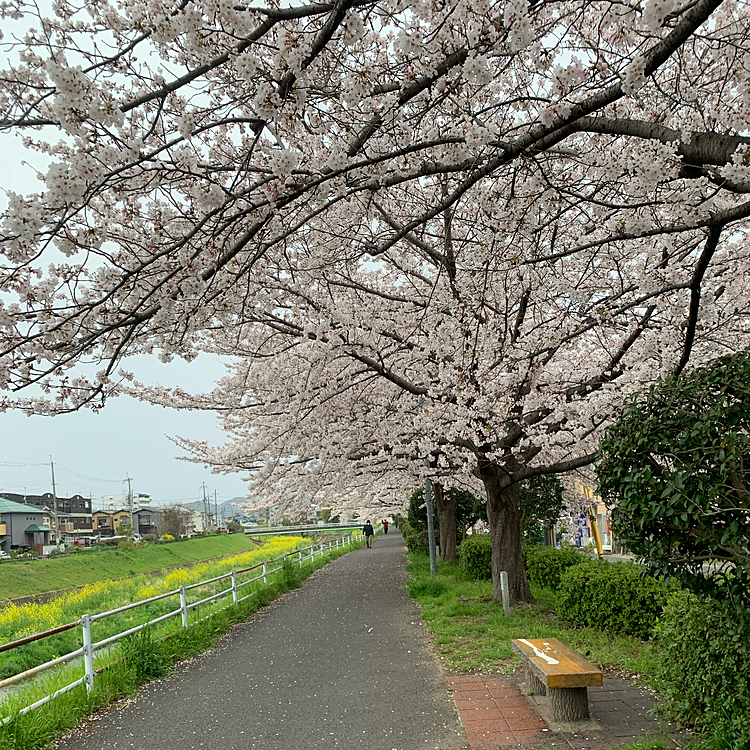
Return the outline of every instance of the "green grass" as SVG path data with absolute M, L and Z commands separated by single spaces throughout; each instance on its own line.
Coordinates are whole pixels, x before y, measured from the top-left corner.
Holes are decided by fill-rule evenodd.
M 136 574 L 244 551 L 257 546 L 243 534 L 224 534 L 216 536 L 178 541 L 166 544 L 152 544 L 146 543 L 132 551 L 125 551 L 113 548 L 95 548 L 83 550 L 66 557 L 3 563 L 0 567 L 2 578 L 2 599 L 9 599 Z
M 410 593 L 419 603 L 441 659 L 446 668 L 460 672 L 512 672 L 520 666 L 520 660 L 512 653 L 511 638 L 556 638 L 601 668 L 613 667 L 638 676 L 641 681 L 648 683 L 655 669 L 653 644 L 628 636 L 616 635 L 593 628 L 578 628 L 567 625 L 556 616 L 554 592 L 532 589 L 537 600 L 532 604 L 515 607 L 507 619 L 501 608 L 493 602 L 491 582 L 469 580 L 455 565 L 440 563 L 437 578 L 430 578 L 427 554 L 410 553 L 409 571 L 413 577 L 409 584 Z
M 227 607 L 226 600 L 207 605 L 195 614 L 200 620 L 183 630 L 179 618 L 142 631 L 121 642 L 112 650 L 99 655 L 95 660 L 94 669 L 107 668 L 95 678 L 94 689 L 89 695 L 82 685 L 21 717 L 20 709 L 81 676 L 83 667 L 76 665 L 39 680 L 0 703 L 0 720 L 11 716 L 11 721 L 0 727 L 0 747 L 4 750 L 42 750 L 51 746 L 56 738 L 80 724 L 86 717 L 117 699 L 135 694 L 143 683 L 169 675 L 179 662 L 209 649 L 236 623 L 244 621 L 247 617 L 285 592 L 297 587 L 315 570 L 354 549 L 361 547 L 362 543 L 329 552 L 302 566 L 290 561 L 265 585 L 259 583 L 253 586 L 253 596 L 235 606 Z

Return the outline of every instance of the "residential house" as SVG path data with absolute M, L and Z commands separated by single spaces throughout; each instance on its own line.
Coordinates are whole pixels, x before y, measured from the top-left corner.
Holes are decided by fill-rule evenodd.
M 207 528 L 205 514 L 199 510 L 183 505 L 177 504 L 172 507 L 185 514 L 186 535 L 191 536 L 200 533 L 204 533 Z
M 133 520 L 132 524 L 136 532 L 145 537 L 157 538 L 161 533 L 161 517 L 158 508 L 144 508 L 132 513 Z
M 39 554 L 43 554 L 43 546 L 49 543 L 49 530 L 44 527 L 44 515 L 43 511 L 35 507 L 11 501 L 0 496 L 0 550 L 7 553 L 14 549 L 27 548 L 34 550 Z
M 1 492 L 0 497 L 13 502 L 31 506 L 45 513 L 51 514 L 50 526 L 51 536 L 56 543 L 55 530 L 59 525 L 61 539 L 68 537 L 75 538 L 92 535 L 92 499 L 77 495 L 66 497 L 54 497 L 52 493 L 45 493 L 41 495 L 23 495 L 16 493 Z M 55 520 L 55 514 L 57 514 L 57 524 Z
M 120 509 L 113 513 L 109 513 L 102 511 L 95 511 L 92 516 L 93 520 L 93 534 L 103 537 L 110 537 L 118 534 L 118 528 L 122 525 L 130 525 L 131 521 L 131 516 L 128 510 Z
M 315 523 L 322 520 L 322 509 L 317 506 L 313 506 L 306 510 L 306 521 L 309 523 Z

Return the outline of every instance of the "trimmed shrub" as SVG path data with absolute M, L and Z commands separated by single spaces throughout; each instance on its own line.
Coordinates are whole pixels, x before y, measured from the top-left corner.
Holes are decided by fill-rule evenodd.
M 524 560 L 529 581 L 533 584 L 549 590 L 555 590 L 559 588 L 562 574 L 570 567 L 591 561 L 584 553 L 569 547 L 557 548 L 546 546 L 526 545 L 523 549 Z
M 403 538 L 409 552 L 420 552 L 429 553 L 429 548 L 428 541 L 429 539 L 427 530 L 425 529 L 420 531 L 411 533 Z
M 745 750 L 750 744 L 750 632 L 727 615 L 726 611 L 711 602 L 703 603 L 685 590 L 671 592 L 655 631 L 658 639 L 656 685 L 675 718 L 692 725 L 716 738 L 723 738 L 725 750 Z
M 414 528 L 408 521 L 402 520 L 399 528 L 402 534 L 404 541 L 409 552 L 429 552 L 428 541 L 428 535 L 426 527 Z
M 663 583 L 644 574 L 639 566 L 629 563 L 590 562 L 572 567 L 563 573 L 558 592 L 558 615 L 576 625 L 595 627 L 642 638 L 649 638 L 666 601 L 667 589 Z
M 490 535 L 481 534 L 468 536 L 458 547 L 457 553 L 459 568 L 475 579 L 490 579 L 492 575 L 491 561 L 492 553 L 492 543 Z

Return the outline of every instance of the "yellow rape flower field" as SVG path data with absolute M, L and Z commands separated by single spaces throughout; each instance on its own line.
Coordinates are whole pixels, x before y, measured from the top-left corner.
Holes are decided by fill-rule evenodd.
M 46 603 L 32 603 L 20 606 L 10 605 L 0 610 L 0 644 L 6 643 L 76 621 L 84 614 L 94 614 L 107 611 L 179 588 L 280 557 L 310 545 L 310 539 L 284 536 L 270 538 L 260 547 L 231 557 L 177 569 L 165 575 L 145 574 L 125 579 L 105 581 L 89 584 L 79 591 L 66 593 Z M 80 647 L 80 629 L 76 628 L 0 655 L 0 679 L 12 675 Z M 95 625 L 94 638 L 98 640 L 173 610 L 179 607 L 179 597 L 173 596 L 108 618 Z M 196 601 L 229 587 L 227 579 L 189 591 L 189 601 Z M 257 569 L 237 576 L 238 584 L 258 575 Z

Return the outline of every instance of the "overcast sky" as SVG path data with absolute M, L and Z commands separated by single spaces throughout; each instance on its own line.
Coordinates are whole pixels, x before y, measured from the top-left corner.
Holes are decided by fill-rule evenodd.
M 126 477 L 132 477 L 133 492 L 150 494 L 158 504 L 201 499 L 203 481 L 212 498 L 216 489 L 219 501 L 245 496 L 245 485 L 238 474 L 226 476 L 213 474 L 199 465 L 176 460 L 181 451 L 168 437 L 178 436 L 206 440 L 213 444 L 223 443 L 225 438 L 214 415 L 202 412 L 182 412 L 146 404 L 127 397 L 118 397 L 110 401 L 98 415 L 88 411 L 52 417 L 26 416 L 17 412 L 0 413 L 0 491 L 36 494 L 51 491 L 50 455 L 54 458 L 57 490 L 59 497 L 77 493 L 94 498 L 127 491 Z M 202 355 L 191 363 L 176 361 L 166 366 L 155 357 L 140 356 L 126 360 L 123 367 L 135 373 L 137 379 L 148 384 L 180 385 L 187 390 L 208 391 L 225 370 L 218 358 Z M 17 466 L 7 464 L 41 464 Z

